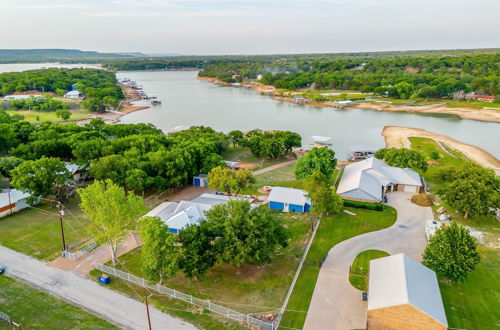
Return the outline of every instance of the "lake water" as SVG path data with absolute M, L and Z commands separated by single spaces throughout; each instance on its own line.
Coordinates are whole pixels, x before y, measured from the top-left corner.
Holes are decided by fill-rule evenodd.
M 294 131 L 302 135 L 304 148 L 308 146 L 313 135 L 327 136 L 332 137 L 333 148 L 336 152 L 339 159 L 345 159 L 350 146 L 363 145 L 378 148 L 385 146 L 381 131 L 385 125 L 404 126 L 420 128 L 452 137 L 460 141 L 481 147 L 500 159 L 500 124 L 461 119 L 453 116 L 387 112 L 367 110 L 339 110 L 332 108 L 322 108 L 278 102 L 249 89 L 222 86 L 195 79 L 198 72 L 188 71 L 157 71 L 153 72 L 134 71 L 117 73 L 118 78 L 129 77 L 143 86 L 146 93 L 157 94 L 163 103 L 146 110 L 136 112 L 122 117 L 121 121 L 127 123 L 147 122 L 151 123 L 167 132 L 178 126 L 206 125 L 226 132 L 233 129 L 248 130 L 256 128 Z M 21 71 L 46 67 L 97 67 L 97 65 L 44 63 L 28 64 L 0 64 L 0 72 Z
M 496 157 L 500 159 L 500 124 L 461 119 L 454 116 L 366 110 L 340 110 L 333 108 L 322 108 L 276 101 L 249 89 L 223 86 L 196 79 L 197 72 L 169 71 L 157 71 L 151 72 L 133 71 L 117 73 L 118 78 L 128 77 L 142 85 L 146 93 L 155 94 L 162 100 L 162 104 L 149 109 L 132 113 L 121 118 L 122 122 L 131 123 L 144 122 L 151 123 L 165 131 L 171 131 L 174 127 L 181 126 L 205 125 L 227 132 L 234 129 L 247 130 L 256 128 L 294 131 L 302 135 L 304 148 L 311 142 L 311 136 L 318 135 L 332 137 L 333 148 L 336 152 L 339 159 L 345 159 L 350 146 L 364 145 L 379 148 L 385 146 L 381 132 L 384 126 L 405 126 L 425 129 L 432 132 L 449 136 L 463 142 L 478 146 L 488 151 Z

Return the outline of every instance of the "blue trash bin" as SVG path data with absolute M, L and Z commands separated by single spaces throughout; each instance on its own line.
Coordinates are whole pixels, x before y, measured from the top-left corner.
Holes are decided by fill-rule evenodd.
M 110 277 L 108 275 L 104 274 L 103 273 L 100 277 L 99 275 L 99 279 L 98 279 L 101 284 L 105 284 L 106 285 L 110 283 Z

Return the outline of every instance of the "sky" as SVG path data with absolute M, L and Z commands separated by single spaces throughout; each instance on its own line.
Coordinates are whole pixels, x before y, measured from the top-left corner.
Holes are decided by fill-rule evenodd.
M 64 48 L 113 52 L 171 53 L 191 55 L 314 53 L 399 50 L 434 49 L 500 48 L 500 0 L 0 0 L 0 49 L 37 48 Z

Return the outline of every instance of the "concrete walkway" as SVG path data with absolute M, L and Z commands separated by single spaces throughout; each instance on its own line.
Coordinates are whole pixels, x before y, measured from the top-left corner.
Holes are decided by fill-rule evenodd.
M 366 325 L 366 319 L 367 303 L 362 301 L 361 291 L 354 288 L 349 281 L 349 268 L 355 258 L 360 252 L 371 249 L 386 251 L 390 254 L 405 253 L 417 260 L 421 261 L 421 254 L 426 245 L 425 230 L 425 221 L 433 218 L 431 207 L 420 207 L 410 202 L 411 193 L 393 192 L 388 195 L 388 204 L 397 210 L 397 220 L 394 225 L 386 229 L 357 236 L 336 245 L 331 249 L 320 271 L 306 319 L 304 330 L 327 330 L 364 329 Z
M 144 304 L 104 287 L 93 281 L 87 280 L 72 273 L 48 266 L 40 261 L 4 247 L 0 246 L 0 261 L 7 269 L 7 275 L 24 281 L 33 286 L 48 292 L 74 304 L 82 307 L 126 329 L 148 329 L 146 311 Z M 150 307 L 151 320 L 153 329 L 196 329 L 193 325 L 163 313 L 154 307 Z

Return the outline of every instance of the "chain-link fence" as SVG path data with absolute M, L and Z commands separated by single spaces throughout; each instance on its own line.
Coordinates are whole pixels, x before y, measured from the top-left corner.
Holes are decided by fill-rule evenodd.
M 179 299 L 190 304 L 200 307 L 216 313 L 228 318 L 246 325 L 252 328 L 267 330 L 275 330 L 275 325 L 271 322 L 262 320 L 255 317 L 232 310 L 226 307 L 215 304 L 208 300 L 203 300 L 167 287 L 158 284 L 150 285 L 147 280 L 99 263 L 94 263 L 95 268 L 103 272 L 152 290 L 154 290 L 162 294 L 168 295 L 169 297 Z

